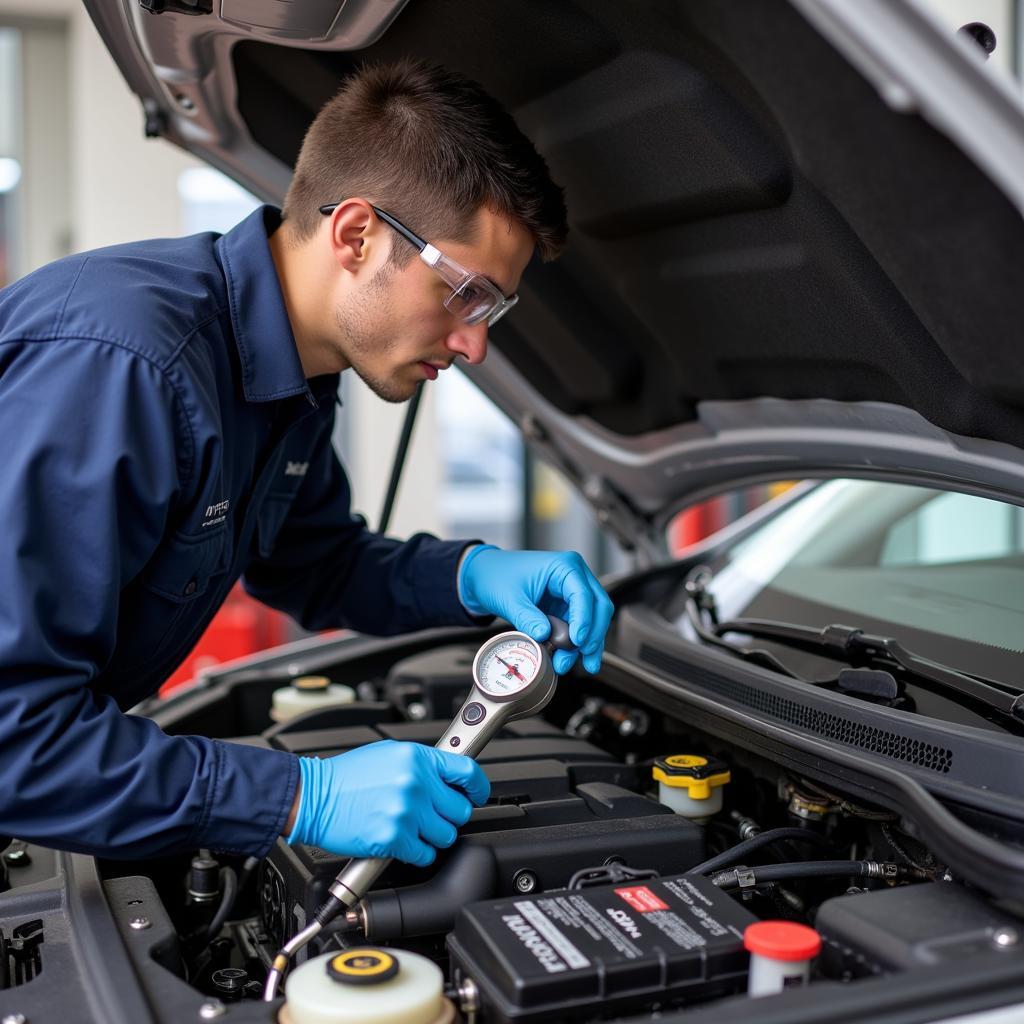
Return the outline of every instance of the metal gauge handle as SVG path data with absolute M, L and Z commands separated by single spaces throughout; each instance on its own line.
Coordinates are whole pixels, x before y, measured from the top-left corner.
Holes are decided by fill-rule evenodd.
M 552 626 L 551 638 L 543 645 L 524 634 L 513 631 L 491 639 L 482 646 L 474 663 L 474 686 L 462 707 L 435 746 L 441 749 L 475 758 L 502 726 L 513 720 L 528 717 L 541 711 L 553 696 L 557 681 L 547 649 L 571 649 L 567 623 L 552 616 L 548 616 Z M 496 700 L 481 688 L 476 666 L 482 655 L 502 639 L 515 637 L 537 649 L 541 660 L 532 679 L 510 698 Z M 329 888 L 330 894 L 347 907 L 354 906 L 371 887 L 390 862 L 391 858 L 366 858 L 351 861 L 340 873 Z

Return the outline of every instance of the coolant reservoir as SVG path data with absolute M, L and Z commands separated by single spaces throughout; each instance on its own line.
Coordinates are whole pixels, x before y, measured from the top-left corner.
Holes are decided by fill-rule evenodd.
M 455 1006 L 443 996 L 443 976 L 441 970 L 426 957 L 403 950 L 362 947 L 315 957 L 294 970 L 287 980 L 285 989 L 287 1000 L 279 1015 L 280 1024 L 453 1024 L 456 1018 Z
M 728 766 L 716 759 L 697 755 L 677 754 L 656 760 L 652 772 L 654 780 L 659 783 L 658 800 L 683 816 L 694 819 L 706 819 L 719 812 L 723 804 L 723 786 L 731 780 Z
M 332 682 L 325 676 L 303 676 L 295 678 L 290 685 L 275 690 L 272 695 L 271 719 L 277 722 L 285 721 L 307 711 L 351 703 L 356 699 L 356 692 L 350 687 Z

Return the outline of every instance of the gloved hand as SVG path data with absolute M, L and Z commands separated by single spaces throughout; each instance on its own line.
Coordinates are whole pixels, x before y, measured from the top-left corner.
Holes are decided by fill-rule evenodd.
M 542 642 L 551 634 L 546 612 L 567 621 L 571 641 L 577 650 L 555 652 L 552 660 L 556 674 L 566 674 L 582 652 L 584 669 L 593 674 L 599 672 L 605 637 L 615 607 L 581 556 L 577 552 L 504 551 L 490 545 L 481 545 L 465 554 L 459 573 L 459 588 L 463 604 L 471 614 L 496 614 L 508 620 L 517 629 Z
M 456 828 L 468 822 L 473 804 L 484 805 L 490 793 L 490 783 L 479 766 L 471 758 L 415 743 L 382 740 L 327 759 L 300 757 L 301 784 L 298 811 L 287 842 L 310 844 L 339 855 L 357 857 L 392 857 L 423 868 L 435 861 L 436 849 L 452 846 L 457 836 Z

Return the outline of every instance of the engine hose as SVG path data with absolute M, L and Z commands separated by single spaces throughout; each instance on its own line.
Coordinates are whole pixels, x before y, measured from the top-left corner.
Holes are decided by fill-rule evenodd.
M 260 859 L 254 856 L 250 856 L 244 861 L 238 878 L 238 893 L 242 892 L 253 872 L 260 865 Z
M 750 853 L 766 845 L 781 841 L 805 842 L 824 848 L 832 848 L 832 844 L 821 836 L 808 830 L 794 827 L 783 827 L 762 832 L 726 850 L 688 870 L 686 874 L 707 874 L 741 861 Z
M 207 943 L 216 937 L 233 909 L 238 889 L 237 877 L 235 871 L 229 867 L 221 868 L 220 877 L 222 895 L 220 903 L 216 912 L 207 929 L 206 939 Z
M 718 873 L 711 878 L 712 883 L 724 890 L 739 888 L 748 889 L 761 883 L 798 878 L 833 877 L 863 877 L 893 880 L 910 877 L 924 877 L 923 872 L 886 862 L 838 860 L 834 861 L 813 861 L 751 867 L 742 866 Z
M 356 926 L 362 928 L 365 938 L 376 941 L 447 932 L 452 928 L 459 910 L 466 903 L 498 896 L 497 868 L 491 847 L 466 843 L 458 846 L 438 873 L 427 882 L 416 885 L 367 893 L 356 910 Z

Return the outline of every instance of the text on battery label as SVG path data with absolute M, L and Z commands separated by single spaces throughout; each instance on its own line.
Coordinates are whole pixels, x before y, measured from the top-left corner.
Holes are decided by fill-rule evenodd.
M 636 959 L 642 956 L 642 950 L 610 923 L 586 898 L 575 894 L 570 896 L 568 901 L 578 918 L 588 923 L 596 930 L 601 940 L 608 943 L 621 955 L 629 959 Z
M 536 905 L 530 902 L 524 901 L 512 904 L 522 917 L 546 942 L 570 968 L 577 969 L 589 966 L 590 962 L 580 951 Z M 562 966 L 552 969 L 538 955 L 538 958 L 549 972 L 564 970 Z M 526 942 L 521 934 L 520 938 L 526 946 Z M 506 923 L 510 920 L 506 917 Z M 532 950 L 536 956 L 536 951 Z
M 641 933 L 633 919 L 624 911 L 617 908 L 608 908 L 606 912 L 610 918 L 622 927 L 630 937 L 637 939 L 641 938 Z
M 692 906 L 699 901 L 708 907 L 712 907 L 712 902 L 690 880 L 680 879 L 678 880 L 668 880 L 664 883 L 666 888 L 686 904 Z
M 517 936 L 524 947 L 531 952 L 548 973 L 555 973 L 564 971 L 568 968 L 558 957 L 550 946 L 541 938 L 537 932 L 518 915 L 504 915 L 503 920 L 507 927 Z

